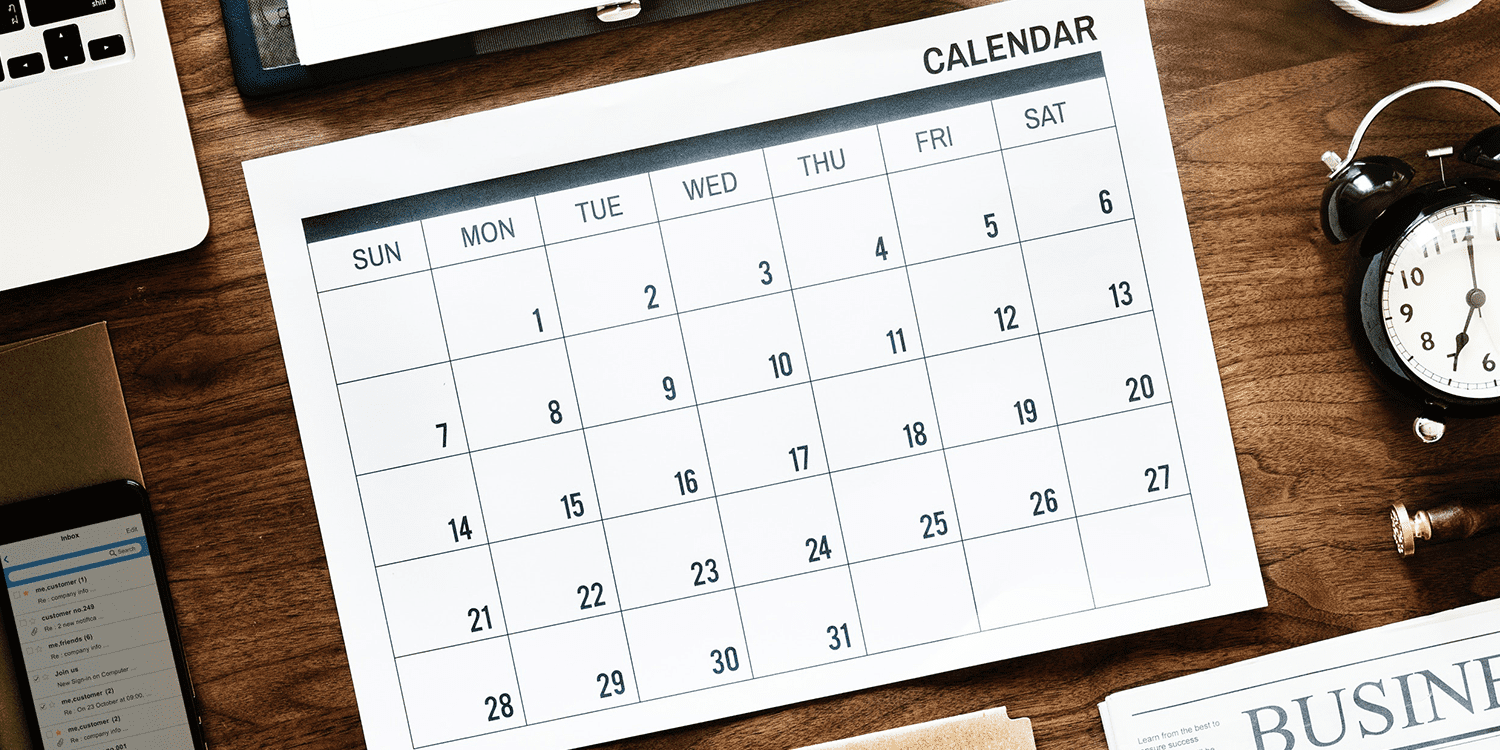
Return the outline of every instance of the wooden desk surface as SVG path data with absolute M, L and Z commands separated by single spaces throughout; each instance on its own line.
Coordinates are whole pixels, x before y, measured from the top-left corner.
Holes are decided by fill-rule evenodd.
M 1384 513 L 1396 497 L 1425 502 L 1500 486 L 1500 420 L 1453 424 L 1442 443 L 1422 447 L 1410 434 L 1411 411 L 1380 392 L 1354 355 L 1345 327 L 1341 294 L 1345 252 L 1322 239 L 1316 209 L 1327 174 L 1317 155 L 1345 148 L 1360 117 L 1383 95 L 1415 80 L 1450 77 L 1500 94 L 1500 0 L 1433 29 L 1394 29 L 1355 21 L 1324 0 L 1147 0 L 1148 12 L 1232 429 L 1270 605 L 1261 610 L 1005 661 L 615 743 L 613 748 L 789 748 L 1000 705 L 1033 720 L 1039 748 L 1102 748 L 1106 744 L 1094 704 L 1118 690 L 1500 595 L 1500 536 L 1430 550 L 1407 562 L 1394 556 Z M 242 100 L 233 84 L 218 2 L 164 1 L 212 217 L 210 238 L 192 251 L 0 294 L 0 342 L 107 319 L 147 481 L 153 492 L 189 661 L 213 748 L 342 748 L 362 746 L 363 738 L 240 161 L 252 158 L 961 9 L 983 0 L 772 0 L 705 16 L 255 101 Z M 1421 162 L 1424 148 L 1460 144 L 1494 119 L 1467 97 L 1438 93 L 1399 105 L 1375 127 L 1365 149 Z

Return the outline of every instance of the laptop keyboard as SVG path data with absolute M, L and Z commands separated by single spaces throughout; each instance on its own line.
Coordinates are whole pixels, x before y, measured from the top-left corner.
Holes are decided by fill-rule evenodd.
M 123 6 L 126 0 L 0 0 L 0 90 L 58 79 L 68 75 L 128 61 L 134 57 Z

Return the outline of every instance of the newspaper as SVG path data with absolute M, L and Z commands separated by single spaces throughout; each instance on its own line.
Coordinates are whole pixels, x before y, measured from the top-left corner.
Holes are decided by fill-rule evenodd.
M 1311 748 L 1402 750 L 1500 747 L 1500 602 L 1496 600 L 1347 635 L 1180 678 L 1116 693 L 1098 706 L 1111 750 L 1232 750 L 1289 750 Z

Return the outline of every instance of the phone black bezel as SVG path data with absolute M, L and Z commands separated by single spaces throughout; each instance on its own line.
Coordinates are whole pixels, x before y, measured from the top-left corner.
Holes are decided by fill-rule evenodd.
M 145 489 L 133 480 L 119 480 L 76 490 L 0 506 L 0 545 L 140 514 L 168 633 L 168 638 L 180 686 L 194 750 L 206 750 L 199 714 L 171 600 L 161 547 Z M 7 586 L 0 586 L 7 594 L 0 597 L 0 616 L 15 666 L 18 697 L 27 705 L 23 711 L 32 743 L 39 748 L 45 747 L 26 670 Z

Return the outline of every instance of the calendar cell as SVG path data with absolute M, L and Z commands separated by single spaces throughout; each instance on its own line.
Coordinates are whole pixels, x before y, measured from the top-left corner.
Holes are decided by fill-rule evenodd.
M 501 637 L 456 647 L 399 658 L 396 663 L 401 682 L 414 746 L 419 747 L 520 727 L 526 723 L 525 708 L 515 675 L 509 639 Z
M 544 249 L 529 250 L 438 269 L 433 272 L 450 358 L 458 359 L 558 338 L 561 331 Z
M 1206 586 L 1209 582 L 1191 496 L 1184 496 L 1080 518 L 1079 524 L 1095 595 L 1099 607 Z
M 752 679 L 751 655 L 747 649 L 734 592 L 726 591 L 625 612 L 626 632 L 632 634 L 630 646 L 642 697 L 646 700 Z
M 682 310 L 689 311 L 784 291 L 790 288 L 774 209 L 769 200 L 663 222 L 661 226 L 678 304 Z
M 463 421 L 449 364 L 441 364 L 342 385 L 338 388 L 356 474 L 362 474 L 462 453 L 468 450 Z
M 783 196 L 881 175 L 886 172 L 877 127 L 872 126 L 839 132 L 791 143 L 773 146 L 763 151 L 774 195 Z M 797 284 L 807 283 L 798 279 Z
M 759 152 L 752 151 L 656 171 L 650 175 L 657 212 L 663 222 L 680 217 L 708 212 L 771 198 L 770 183 L 763 158 Z
M 637 608 L 734 587 L 734 580 L 729 558 L 726 552 L 716 505 L 712 498 L 612 519 L 606 524 L 612 562 L 623 608 Z
M 376 565 L 381 565 L 483 544 L 488 541 L 468 457 L 457 456 L 367 475 L 359 478 L 360 497 Z
M 943 444 L 934 411 L 931 391 L 924 363 L 917 361 L 844 376 L 816 383 L 814 387 L 830 468 L 835 471 L 941 449 Z
M 617 615 L 590 619 L 515 635 L 512 642 L 518 680 L 525 690 L 527 719 L 532 724 L 634 703 L 639 699 L 627 641 L 621 618 Z M 557 654 L 569 654 L 570 659 L 558 660 Z
M 608 518 L 713 496 L 716 490 L 705 451 L 700 424 L 695 410 L 688 408 L 587 430 L 586 434 L 602 513 Z
M 975 596 L 979 606 L 981 626 L 986 630 L 1063 615 L 1093 608 L 1088 568 L 1085 563 L 1076 524 L 1069 519 L 1025 529 L 1015 530 L 965 542 Z
M 682 330 L 676 317 L 638 323 L 570 338 L 566 341 L 585 426 L 595 426 L 693 405 L 697 401 L 687 361 Z
M 961 351 L 928 360 L 929 371 L 946 445 L 955 446 L 1049 426 L 1054 420 L 1047 376 L 1038 339 L 1028 338 Z
M 1016 221 L 1006 180 L 995 178 L 1004 174 L 1005 165 L 1001 153 L 995 152 L 890 175 L 890 180 L 907 263 L 916 263 L 978 250 L 1017 243 Z
M 498 541 L 601 520 L 587 450 L 582 431 L 575 431 L 559 435 L 471 453 L 474 478 L 491 538 Z
M 1166 497 L 1178 496 L 1191 491 L 1182 459 L 1171 405 L 1161 405 L 1061 427 L 1061 437 L 1070 466 L 1087 466 L 1087 471 L 1072 471 L 1075 505 L 1079 514 L 1088 514 Z M 1130 440 L 1120 440 L 1119 435 L 1130 435 Z
M 880 176 L 843 185 L 777 198 L 775 204 L 792 284 L 798 288 L 899 267 L 905 263 L 901 240 L 892 206 L 891 194 L 885 177 Z
M 794 293 L 811 377 L 821 379 L 918 358 L 923 350 L 916 317 L 912 304 L 911 289 L 904 270 L 896 269 L 837 283 L 799 290 Z
M 594 237 L 550 245 L 547 250 L 564 333 L 570 336 L 590 331 L 671 315 L 676 312 L 672 288 L 658 228 L 653 224 Z
M 961 539 L 962 531 L 950 489 L 944 456 L 940 452 L 877 464 L 834 474 L 833 483 L 849 558 L 853 563 L 953 542 Z
M 1132 213 L 1116 132 L 1112 128 L 1010 149 L 1004 152 L 1008 178 L 1012 185 L 1025 185 L 1026 189 L 1013 193 L 1021 239 L 1025 241 L 1130 218 Z M 1059 164 L 1087 165 L 1087 169 L 1058 169 Z
M 1167 402 L 1171 398 L 1158 341 L 1153 313 L 1149 312 L 1044 334 L 1041 338 L 1059 423 L 1066 423 Z
M 517 251 L 540 247 L 543 243 L 535 201 L 529 198 L 422 220 L 422 229 L 432 267 L 436 268 Z
M 700 412 L 717 490 L 722 493 L 734 492 L 827 472 L 826 458 L 811 391 L 804 385 L 703 405 Z
M 1036 330 L 1025 265 L 1018 244 L 910 266 L 908 270 L 918 318 L 923 326 L 923 344 L 927 355 L 931 356 L 1034 334 Z
M 963 520 L 966 540 L 1074 516 L 1069 479 L 1057 431 L 1048 429 L 950 449 L 947 458 L 957 510 Z
M 502 596 L 507 604 L 507 621 L 513 633 L 616 612 L 620 607 L 602 523 L 592 523 L 491 544 L 490 549 Z
M 1025 243 L 1025 252 L 1031 287 L 1039 324 L 1044 332 L 1151 310 L 1151 301 L 1139 250 L 1134 222 L 1120 222 Z
M 1002 146 L 1008 148 L 1113 127 L 1114 120 L 1105 79 L 1093 79 L 997 100 L 993 103 L 995 120 L 998 124 Z
M 648 176 L 641 174 L 537 196 L 536 203 L 546 243 L 553 246 L 580 238 L 603 234 L 654 223 L 657 219 Z
M 904 171 L 995 151 L 1000 148 L 990 104 L 978 103 L 971 105 L 912 117 L 881 124 L 877 127 L 887 169 L 892 175 Z
M 582 426 L 569 375 L 568 354 L 561 340 L 541 343 L 454 362 L 453 366 L 471 446 L 480 449 L 577 429 Z
M 980 630 L 962 544 L 948 545 L 856 564 L 851 567 L 869 651 L 875 653 L 965 635 Z
M 749 649 L 754 654 L 757 678 L 770 675 L 865 655 L 866 650 L 848 568 L 840 567 L 744 587 L 737 590 Z
M 804 382 L 809 378 L 794 302 L 789 292 L 688 313 L 680 318 L 691 366 L 694 389 L 704 403 Z
M 847 562 L 841 531 L 841 524 L 828 477 L 815 477 L 739 493 L 720 495 L 719 504 L 728 550 L 735 562 L 736 579 L 740 586 L 840 566 Z
M 444 344 L 443 329 L 430 277 L 425 272 L 323 293 L 320 298 L 336 380 L 346 382 L 446 361 L 448 357 Z
M 421 228 L 417 221 L 312 243 L 308 246 L 316 287 L 321 292 L 427 270 L 429 266 L 423 243 Z
M 377 570 L 394 652 L 399 656 L 505 635 L 507 627 L 495 584 L 495 571 L 484 547 L 474 547 L 385 566 Z

